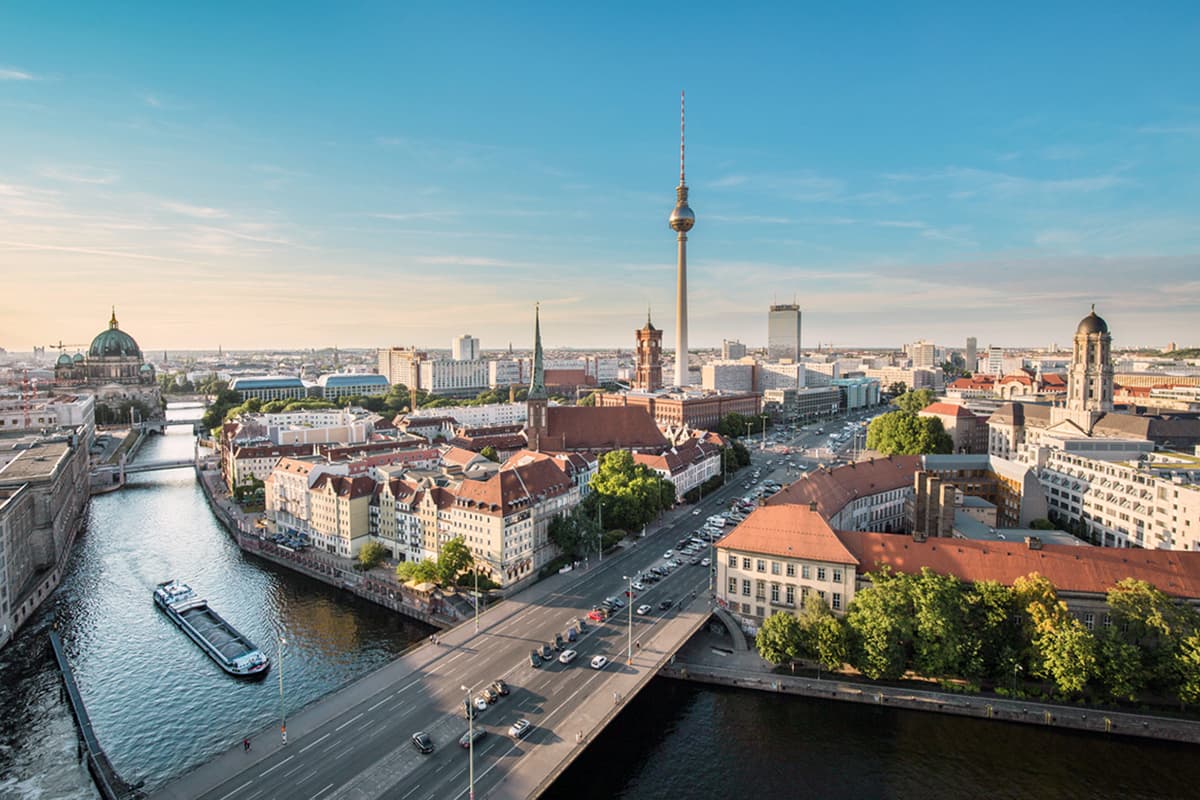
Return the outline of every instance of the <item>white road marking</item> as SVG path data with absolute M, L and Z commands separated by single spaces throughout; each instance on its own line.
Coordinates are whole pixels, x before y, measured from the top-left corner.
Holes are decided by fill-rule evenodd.
M 420 788 L 420 785 L 418 784 L 411 789 L 401 797 L 401 800 L 405 800 Z
M 302 763 L 283 774 L 285 778 L 295 773 L 304 768 L 308 764 Z
M 287 758 L 260 773 L 260 777 L 265 776 L 275 769 L 285 764 L 294 758 L 294 756 L 288 756 Z
M 335 732 L 340 731 L 355 721 L 363 716 L 363 714 L 359 713 L 345 722 L 341 725 L 335 728 Z
M 383 699 L 375 704 L 371 706 L 366 710 L 372 711 L 390 700 L 392 698 L 389 696 Z
M 243 789 L 251 785 L 252 781 L 248 781 L 221 798 L 219 800 L 227 800 L 238 793 Z
M 323 794 L 335 785 L 331 783 L 319 791 L 310 798 L 310 800 L 313 800 Z
M 327 733 L 318 739 L 302 748 L 301 748 L 299 752 L 302 753 L 315 746 L 328 737 L 332 734 Z

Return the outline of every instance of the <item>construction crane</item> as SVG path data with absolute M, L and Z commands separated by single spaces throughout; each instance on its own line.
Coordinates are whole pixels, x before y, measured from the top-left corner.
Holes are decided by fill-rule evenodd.
M 65 349 L 89 347 L 91 343 L 84 343 L 64 344 L 60 339 L 59 343 L 45 346 L 51 349 L 57 349 L 61 352 L 65 352 Z

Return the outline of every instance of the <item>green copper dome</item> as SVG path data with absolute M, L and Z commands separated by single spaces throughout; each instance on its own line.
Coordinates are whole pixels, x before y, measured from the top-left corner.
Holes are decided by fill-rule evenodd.
M 89 358 L 123 357 L 141 358 L 141 352 L 135 340 L 125 332 L 119 330 L 114 308 L 108 330 L 103 331 L 94 338 L 89 349 Z
M 71 358 L 72 362 L 77 364 L 85 362 L 84 356 L 80 353 L 75 353 Z
M 65 353 L 61 353 L 57 360 L 56 364 L 62 366 L 68 366 L 72 365 L 72 357 L 64 352 Z

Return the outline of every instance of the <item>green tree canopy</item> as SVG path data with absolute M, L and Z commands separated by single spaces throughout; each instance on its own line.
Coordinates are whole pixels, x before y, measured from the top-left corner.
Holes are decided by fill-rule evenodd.
M 385 560 L 387 556 L 387 550 L 381 543 L 374 541 L 369 541 L 361 547 L 358 556 L 358 563 L 363 570 L 369 570 L 377 566 Z
M 816 594 L 811 594 L 806 597 L 799 619 L 802 636 L 802 652 L 815 659 L 825 668 L 831 671 L 840 669 L 849 658 L 849 638 L 846 626 L 841 619 L 835 616 L 826 602 Z
M 480 454 L 483 457 L 493 462 L 498 463 L 500 460 L 499 455 L 495 447 L 491 445 L 488 445 L 481 449 Z
M 620 528 L 631 531 L 640 528 L 674 501 L 675 489 L 673 484 L 642 464 L 635 463 L 631 453 L 625 450 L 616 450 L 602 455 L 597 473 L 591 479 L 592 494 L 589 498 L 589 510 L 595 510 L 595 504 L 600 504 L 604 524 L 607 529 Z
M 904 392 L 891 400 L 891 404 L 903 411 L 914 414 L 922 410 L 934 402 L 936 395 L 931 389 L 925 388 L 918 390 Z
M 868 426 L 867 448 L 888 455 L 910 455 L 936 453 L 950 453 L 953 449 L 953 440 L 945 431 L 941 421 L 936 417 L 922 417 L 906 411 L 895 411 L 875 417 Z
M 795 660 L 799 656 L 801 649 L 802 633 L 800 625 L 796 617 L 789 613 L 778 611 L 765 619 L 756 637 L 756 647 L 761 657 L 770 662 L 777 665 Z
M 595 517 L 584 504 L 580 504 L 567 513 L 551 520 L 548 531 L 549 537 L 564 555 L 574 559 L 595 552 L 599 545 L 599 525 Z
M 474 564 L 474 559 L 462 536 L 457 536 L 443 544 L 437 562 L 440 584 L 447 586 L 453 585 L 459 574 Z
M 435 583 L 439 582 L 440 574 L 437 562 L 433 560 L 425 560 L 418 562 L 401 562 L 396 569 L 396 574 L 401 581 L 413 581 L 419 583 Z
M 846 622 L 852 637 L 852 664 L 870 679 L 898 679 L 903 675 L 907 667 L 913 634 L 912 604 L 906 580 L 886 568 L 871 575 L 871 585 L 857 592 L 847 611 Z

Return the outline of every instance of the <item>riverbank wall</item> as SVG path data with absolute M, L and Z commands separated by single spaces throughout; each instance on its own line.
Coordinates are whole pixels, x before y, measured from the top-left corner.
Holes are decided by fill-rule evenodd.
M 1119 735 L 1200 744 L 1200 722 L 1174 718 L 1114 711 L 1085 706 L 1051 704 L 979 695 L 967 695 L 782 674 L 771 672 L 755 653 L 737 654 L 698 641 L 710 636 L 702 632 L 659 672 L 663 677 L 750 690 L 971 717 L 986 720 L 1071 729 L 1110 735 Z M 760 665 L 740 664 L 751 658 L 757 659 Z M 717 664 L 716 660 L 733 661 L 728 667 Z
M 343 563 L 349 561 L 316 551 L 294 552 L 280 547 L 250 527 L 250 521 L 232 507 L 232 500 L 219 494 L 219 472 L 197 468 L 197 478 L 208 505 L 216 518 L 243 551 L 343 590 L 376 604 L 443 630 L 461 622 L 451 605 L 439 597 L 417 592 L 393 579 L 374 573 L 361 573 Z
M 75 681 L 73 673 L 60 638 L 54 630 L 49 635 L 50 642 L 82 742 L 83 753 L 89 772 L 100 795 L 105 800 L 134 800 L 145 796 L 142 792 L 126 783 L 115 770 L 95 735 L 89 716 Z

